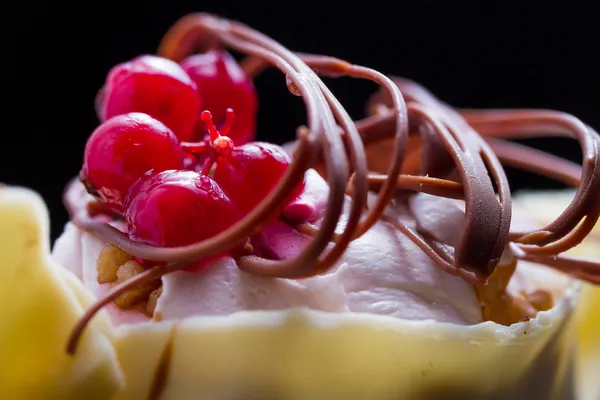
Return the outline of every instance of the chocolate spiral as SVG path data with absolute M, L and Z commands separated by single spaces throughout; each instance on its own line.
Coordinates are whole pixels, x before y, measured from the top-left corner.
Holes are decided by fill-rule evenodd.
M 242 24 L 200 12 L 186 16 L 176 23 L 165 36 L 157 53 L 178 62 L 195 52 L 217 47 L 227 47 L 247 55 L 241 65 L 251 78 L 270 66 L 275 66 L 285 75 L 289 91 L 303 98 L 307 114 L 307 126 L 298 129 L 292 164 L 278 185 L 260 205 L 231 228 L 202 242 L 175 248 L 161 248 L 134 241 L 108 224 L 90 219 L 86 212 L 72 213 L 72 223 L 139 258 L 167 262 L 165 266 L 154 267 L 118 285 L 86 312 L 73 331 L 67 351 L 73 353 L 79 336 L 87 323 L 98 310 L 131 288 L 192 265 L 202 258 L 231 250 L 262 229 L 277 213 L 309 168 L 323 168 L 330 190 L 324 218 L 319 228 L 305 225 L 298 228 L 314 237 L 295 259 L 271 260 L 255 256 L 245 256 L 238 259 L 239 268 L 250 273 L 281 278 L 305 278 L 323 273 L 341 257 L 351 241 L 368 231 L 379 219 L 392 198 L 401 193 L 423 192 L 438 196 L 465 200 L 465 217 L 460 239 L 454 249 L 397 221 L 388 221 L 418 246 L 443 270 L 474 284 L 485 282 L 493 272 L 504 250 L 509 244 L 518 258 L 544 264 L 572 275 L 596 283 L 600 282 L 600 262 L 558 254 L 577 245 L 588 235 L 600 216 L 599 136 L 575 117 L 563 113 L 541 110 L 455 110 L 441 102 L 420 85 L 404 79 L 387 77 L 377 71 L 331 57 L 294 53 L 267 36 Z M 548 176 L 578 188 L 573 201 L 557 219 L 543 228 L 528 232 L 510 232 L 512 206 L 509 184 L 501 163 Z M 369 117 L 354 122 L 319 76 L 367 79 L 382 87 L 368 102 Z M 510 142 L 505 139 L 537 136 L 541 133 L 574 137 L 582 145 L 583 168 L 554 156 Z M 377 154 L 390 160 L 385 172 L 369 173 L 365 147 L 390 139 L 394 142 L 385 150 L 390 154 Z M 352 199 L 347 223 L 341 233 L 335 232 L 343 210 L 347 191 Z M 378 192 L 375 204 L 366 211 L 368 190 Z

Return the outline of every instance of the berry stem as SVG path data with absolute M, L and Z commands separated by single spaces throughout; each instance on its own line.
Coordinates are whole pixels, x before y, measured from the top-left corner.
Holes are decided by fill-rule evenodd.
M 235 114 L 233 110 L 234 109 L 228 108 L 226 110 L 226 118 L 223 126 L 221 129 L 221 135 L 224 136 L 228 136 L 233 126 L 235 119 Z
M 207 127 L 209 131 L 210 140 L 213 148 L 220 156 L 225 156 L 229 155 L 235 146 L 233 141 L 226 134 L 230 131 L 235 119 L 234 111 L 230 108 L 228 108 L 226 114 L 226 120 L 222 130 L 223 134 L 221 134 L 214 124 L 212 117 L 212 113 L 210 111 L 206 110 L 201 113 L 200 117 Z
M 201 171 L 204 174 L 208 174 L 213 166 L 218 160 L 220 156 L 225 156 L 229 155 L 235 146 L 232 140 L 227 135 L 232 129 L 235 118 L 234 110 L 229 107 L 226 111 L 226 119 L 222 128 L 219 132 L 212 119 L 212 113 L 206 110 L 201 113 L 200 117 L 207 127 L 210 136 L 209 140 L 205 140 L 198 142 L 181 142 L 180 145 L 183 151 L 187 153 L 198 154 L 211 150 L 211 154 L 206 164 Z
M 212 114 L 210 111 L 206 110 L 201 113 L 201 118 L 204 123 L 209 131 L 210 138 L 211 142 L 213 142 L 222 136 L 214 124 L 213 120 L 212 119 Z

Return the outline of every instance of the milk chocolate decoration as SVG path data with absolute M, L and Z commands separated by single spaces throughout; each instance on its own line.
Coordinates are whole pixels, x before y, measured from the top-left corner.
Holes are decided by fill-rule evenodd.
M 275 190 L 252 212 L 230 229 L 203 242 L 176 248 L 160 248 L 134 241 L 108 224 L 90 219 L 86 213 L 71 213 L 73 223 L 139 258 L 167 262 L 164 266 L 153 267 L 117 286 L 87 311 L 74 330 L 68 349 L 73 352 L 79 335 L 96 312 L 127 290 L 194 264 L 202 258 L 231 250 L 259 231 L 277 212 L 310 167 L 325 171 L 330 191 L 324 219 L 320 227 L 300 226 L 301 230 L 314 236 L 311 242 L 296 259 L 270 260 L 254 256 L 243 256 L 238 259 L 238 267 L 247 272 L 266 276 L 297 279 L 322 274 L 338 260 L 351 241 L 362 235 L 375 224 L 390 201 L 399 195 L 423 192 L 443 197 L 464 199 L 466 216 L 459 243 L 454 249 L 397 221 L 389 221 L 418 246 L 443 270 L 474 284 L 481 284 L 491 276 L 505 248 L 509 245 L 517 258 L 543 264 L 591 282 L 600 283 L 600 262 L 560 254 L 581 242 L 590 232 L 600 215 L 600 189 L 599 138 L 596 132 L 574 117 L 560 112 L 536 110 L 455 110 L 442 103 L 418 84 L 402 79 L 391 79 L 374 70 L 329 57 L 294 53 L 272 39 L 238 22 L 200 13 L 184 17 L 170 29 L 160 46 L 158 54 L 178 62 L 194 52 L 224 46 L 249 56 L 241 63 L 249 76 L 254 76 L 271 64 L 285 74 L 289 91 L 305 100 L 308 124 L 298 129 L 293 164 Z M 554 178 L 578 188 L 573 201 L 556 220 L 544 228 L 528 232 L 510 232 L 511 194 L 501 162 Z M 369 117 L 354 122 L 318 75 L 329 77 L 350 77 L 371 80 L 383 88 L 368 103 Z M 539 136 L 541 132 L 572 137 L 580 142 L 583 153 L 583 167 L 551 155 L 510 142 L 505 139 Z M 393 142 L 386 157 L 390 160 L 384 175 L 368 173 L 365 147 L 392 138 Z M 334 233 L 342 212 L 346 191 L 353 197 L 348 221 L 342 233 Z M 367 210 L 366 202 L 369 189 L 378 192 L 377 202 Z

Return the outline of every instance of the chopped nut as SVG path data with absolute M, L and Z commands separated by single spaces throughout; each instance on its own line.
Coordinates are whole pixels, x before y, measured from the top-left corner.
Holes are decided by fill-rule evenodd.
M 146 313 L 149 317 L 153 317 L 156 306 L 158 299 L 162 293 L 162 285 L 150 293 L 146 306 Z
M 161 315 L 160 311 L 155 311 L 152 317 L 152 321 L 157 322 L 163 321 L 162 320 L 162 313 Z
M 111 215 L 115 214 L 100 202 L 96 200 L 90 200 L 86 205 L 86 209 L 88 213 L 89 216 L 92 217 L 99 215 Z
M 119 308 L 128 308 L 141 301 L 147 300 L 151 292 L 158 288 L 161 282 L 159 278 L 157 280 L 135 287 L 119 296 L 114 302 Z M 132 260 L 131 260 L 118 267 L 116 283 L 121 283 L 144 271 L 144 267 L 138 263 Z
M 553 306 L 553 299 L 551 294 L 546 291 L 542 290 L 536 290 L 526 295 L 526 296 L 529 301 L 531 305 L 537 309 L 537 311 L 545 311 L 551 309 Z
M 132 256 L 120 249 L 114 246 L 109 244 L 101 250 L 97 260 L 97 271 L 98 275 L 97 280 L 100 284 L 117 281 L 117 271 L 120 266 L 132 259 Z

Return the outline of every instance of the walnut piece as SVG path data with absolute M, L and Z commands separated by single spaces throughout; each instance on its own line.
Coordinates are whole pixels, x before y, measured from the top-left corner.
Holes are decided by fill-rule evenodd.
M 131 260 L 132 260 L 132 256 L 120 249 L 114 246 L 109 244 L 102 249 L 97 260 L 97 281 L 101 284 L 113 282 L 117 281 L 117 272 L 119 267 Z
M 146 284 L 135 287 L 119 296 L 114 302 L 119 308 L 128 308 L 135 304 L 148 299 L 151 293 L 159 287 L 161 283 L 161 279 L 157 279 Z M 130 260 L 118 268 L 116 275 L 117 275 L 116 284 L 121 283 L 138 274 L 144 271 L 144 267 L 135 261 Z
M 154 316 L 154 312 L 157 304 L 158 299 L 162 293 L 162 285 L 150 293 L 146 306 L 146 314 L 150 317 L 152 318 Z
M 553 307 L 554 303 L 552 295 L 548 292 L 543 290 L 536 290 L 526 295 L 526 296 L 531 305 L 536 308 L 537 311 L 545 311 L 550 309 Z

